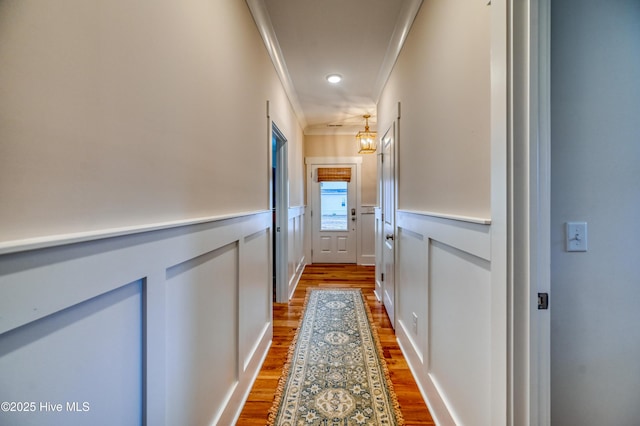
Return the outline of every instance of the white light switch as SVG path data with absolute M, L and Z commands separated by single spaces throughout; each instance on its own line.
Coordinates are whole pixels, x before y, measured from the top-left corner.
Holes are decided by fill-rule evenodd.
M 587 222 L 566 222 L 566 249 L 568 252 L 583 251 L 587 251 L 588 246 L 587 231 Z

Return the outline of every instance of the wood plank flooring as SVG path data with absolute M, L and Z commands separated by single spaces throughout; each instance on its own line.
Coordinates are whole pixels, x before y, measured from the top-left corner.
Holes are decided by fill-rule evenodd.
M 272 345 L 240 416 L 238 425 L 265 425 L 268 411 L 272 404 L 274 395 L 288 351 L 302 315 L 302 309 L 307 287 L 318 287 L 360 288 L 365 296 L 381 341 L 385 358 L 406 425 L 434 425 L 433 420 L 424 402 L 406 362 L 399 348 L 391 325 L 383 305 L 377 301 L 374 292 L 374 267 L 353 265 L 315 264 L 306 266 L 293 297 L 288 304 L 274 304 L 273 320 L 274 328 Z

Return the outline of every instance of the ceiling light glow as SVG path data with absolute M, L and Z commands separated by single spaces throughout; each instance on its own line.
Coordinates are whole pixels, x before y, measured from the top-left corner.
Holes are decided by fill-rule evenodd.
M 342 79 L 342 76 L 338 74 L 331 74 L 326 76 L 327 81 L 333 84 L 339 83 Z

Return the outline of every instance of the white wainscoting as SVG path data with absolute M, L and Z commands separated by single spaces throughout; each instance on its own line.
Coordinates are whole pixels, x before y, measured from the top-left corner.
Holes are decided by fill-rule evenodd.
M 305 249 L 305 207 L 302 206 L 289 208 L 288 215 L 288 293 L 290 299 L 292 297 L 306 264 Z
M 260 212 L 222 219 L 200 220 L 195 224 L 58 245 L 50 241 L 46 247 L 0 255 L 0 401 L 35 402 L 36 413 L 0 413 L 0 424 L 23 425 L 116 425 L 233 424 L 266 355 L 272 338 L 271 212 Z M 47 412 L 39 404 L 49 402 L 63 405 L 60 413 Z
M 439 424 L 476 425 L 491 425 L 491 296 L 490 225 L 411 212 L 399 211 L 397 215 L 396 314 L 398 340 L 432 413 Z
M 375 213 L 375 206 L 362 205 L 359 210 L 359 224 L 358 228 L 359 234 L 357 251 L 358 255 L 357 263 L 361 265 L 375 265 Z
M 380 254 L 382 253 L 383 235 L 384 232 L 382 219 L 382 211 L 380 207 L 375 207 L 374 212 L 374 237 L 375 253 Z M 375 287 L 374 292 L 378 301 L 382 301 L 383 290 L 382 287 L 381 274 L 383 273 L 382 256 L 376 255 L 375 260 Z

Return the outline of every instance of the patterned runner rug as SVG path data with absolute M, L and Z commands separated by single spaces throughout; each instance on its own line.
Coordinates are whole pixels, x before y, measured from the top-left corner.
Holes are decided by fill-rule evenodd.
M 269 425 L 292 426 L 402 425 L 403 421 L 383 356 L 376 330 L 371 325 L 370 313 L 360 290 L 310 289 L 306 295 L 304 314 L 298 330 L 291 347 L 269 416 Z

